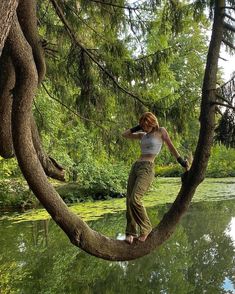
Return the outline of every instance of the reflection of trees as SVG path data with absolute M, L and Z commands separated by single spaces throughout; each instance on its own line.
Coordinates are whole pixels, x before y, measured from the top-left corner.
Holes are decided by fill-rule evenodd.
M 3 245 L 0 249 L 0 256 L 3 256 L 3 248 L 9 248 L 8 253 L 0 264 L 0 274 L 4 273 L 4 277 L 11 286 L 11 293 L 20 289 L 21 293 L 82 293 L 169 293 L 178 294 L 195 293 L 224 293 L 222 286 L 226 276 L 232 281 L 233 257 L 233 247 L 230 237 L 224 233 L 235 207 L 235 201 L 225 201 L 221 202 L 202 202 L 193 204 L 190 211 L 184 218 L 173 237 L 162 246 L 159 251 L 132 262 L 111 262 L 95 258 L 77 250 L 69 245 L 69 242 L 54 224 L 50 223 L 50 229 L 47 228 L 48 223 L 33 223 L 31 227 L 32 231 L 28 230 L 28 223 L 15 225 L 10 228 L 0 227 L 0 233 L 3 237 Z M 91 227 L 104 233 L 114 236 L 124 228 L 124 218 L 123 214 L 113 214 L 107 215 L 98 221 L 89 223 Z M 160 219 L 167 209 L 166 205 L 156 208 L 149 209 L 149 213 L 152 219 Z M 19 253 L 19 246 L 23 241 L 25 246 L 23 251 Z M 5 271 L 10 261 L 12 262 L 10 270 Z M 11 242 L 13 234 L 17 242 Z M 18 232 L 23 232 L 22 236 Z
M 34 246 L 40 245 L 44 245 L 47 246 L 48 244 L 48 233 L 49 223 L 50 219 L 46 219 L 39 222 L 34 221 L 31 223 L 33 242 Z
M 235 210 L 235 201 L 225 201 L 223 202 L 202 202 L 195 204 L 192 208 L 192 214 L 196 213 L 200 222 L 195 222 L 193 218 L 187 217 L 188 225 L 186 229 L 192 249 L 191 253 L 192 259 L 192 266 L 190 267 L 188 272 L 190 280 L 194 281 L 196 293 L 202 293 L 206 289 L 208 293 L 228 293 L 222 287 L 226 277 L 233 281 L 233 274 L 234 262 L 233 258 L 234 252 L 232 241 L 229 236 L 226 236 L 225 231 Z

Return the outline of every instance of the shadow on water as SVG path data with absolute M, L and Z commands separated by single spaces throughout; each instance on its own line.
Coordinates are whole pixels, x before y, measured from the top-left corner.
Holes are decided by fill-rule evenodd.
M 193 293 L 234 293 L 234 259 L 235 237 L 235 196 L 232 200 L 230 195 L 224 200 L 225 196 L 221 195 L 219 200 L 207 191 L 208 187 L 214 193 L 216 183 L 207 183 L 195 197 L 199 199 L 193 203 L 172 237 L 161 247 L 149 255 L 134 261 L 126 262 L 109 262 L 91 256 L 71 245 L 66 237 L 56 225 L 50 220 L 29 221 L 13 222 L 20 216 L 12 215 L 3 217 L 0 222 L 0 293 L 116 293 L 127 294 L 164 293 L 174 294 Z M 119 203 L 114 205 L 116 211 L 120 208 L 121 212 L 108 211 L 108 202 L 95 202 L 93 210 L 90 202 L 87 208 L 90 214 L 98 209 L 106 209 L 106 213 L 100 216 L 95 220 L 90 219 L 89 224 L 93 229 L 115 238 L 121 238 L 125 225 L 125 216 L 123 205 Z M 170 206 L 160 202 L 154 205 L 156 191 L 149 194 L 150 202 L 148 212 L 155 226 Z M 220 191 L 233 190 L 226 182 Z M 118 200 L 124 202 L 123 198 Z

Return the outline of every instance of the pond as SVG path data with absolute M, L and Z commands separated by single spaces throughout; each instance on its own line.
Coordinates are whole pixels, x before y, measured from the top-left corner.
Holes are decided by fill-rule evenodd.
M 197 293 L 235 293 L 234 283 L 235 279 L 234 253 L 235 245 L 235 178 L 227 178 L 225 179 L 206 179 L 199 188 L 188 211 L 181 221 L 172 237 L 158 249 L 150 254 L 137 260 L 126 262 L 110 262 L 89 255 L 72 245 L 64 234 L 54 223 L 43 210 L 36 210 L 23 213 L 2 213 L 0 219 L 0 293 L 44 293 L 87 293 L 107 294 L 114 293 L 127 294 L 166 293 L 172 294 Z M 72 206 L 70 208 L 84 218 L 92 228 L 111 237 L 122 239 L 125 226 L 125 199 L 111 199 L 113 200 L 90 202 Z M 175 197 L 180 186 L 180 179 L 163 179 L 156 179 L 150 192 L 145 197 L 145 202 L 153 225 L 157 224 Z

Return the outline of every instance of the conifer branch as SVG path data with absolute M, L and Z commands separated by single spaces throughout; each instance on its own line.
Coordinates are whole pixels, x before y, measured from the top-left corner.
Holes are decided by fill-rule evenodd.
M 77 12 L 78 11 L 76 11 L 69 6 L 71 5 L 66 4 L 68 3 L 63 2 L 64 6 L 66 7 L 75 14 L 78 19 L 86 26 L 91 30 L 105 41 L 108 42 L 108 41 L 103 35 L 99 33 L 84 20 L 79 15 Z
M 235 74 L 232 78 L 219 87 L 220 89 L 224 87 L 231 82 L 233 81 L 231 80 L 235 80 Z M 217 90 L 218 90 L 218 89 L 217 88 Z
M 235 10 L 235 7 L 227 6 L 223 6 L 225 7 L 221 7 L 221 10 L 228 9 Z
M 222 42 L 226 45 L 230 47 L 231 49 L 235 50 L 235 46 L 230 42 L 224 39 L 222 39 Z
M 51 95 L 44 83 L 42 81 L 42 86 L 49 97 L 64 107 L 69 111 L 72 113 L 76 116 L 83 120 L 88 121 L 93 123 L 99 127 L 103 129 L 104 129 L 104 127 L 98 124 L 96 120 L 89 119 L 85 117 L 82 116 L 69 107 L 65 104 L 55 97 Z M 113 121 L 108 121 L 111 122 L 113 123 Z
M 228 18 L 233 21 L 235 21 L 235 18 L 234 18 L 228 14 L 226 13 L 224 13 L 223 16 Z
M 224 61 L 229 61 L 221 56 L 219 56 L 219 60 L 220 59 Z
M 225 28 L 230 31 L 233 32 L 235 32 L 235 27 L 231 25 L 228 23 L 225 22 L 223 23 Z
M 229 101 L 225 98 L 219 94 L 217 92 L 216 97 L 229 104 L 230 104 L 230 101 Z
M 116 4 L 110 2 L 106 2 L 99 0 L 89 0 L 89 1 L 102 4 L 102 5 L 106 5 L 118 8 L 125 9 L 131 11 L 131 10 L 135 11 L 138 10 L 151 11 L 148 9 L 142 8 L 139 6 L 134 7 L 130 6 L 124 6 Z
M 76 46 L 80 47 L 95 64 L 111 79 L 116 87 L 124 93 L 127 94 L 138 101 L 142 104 L 148 107 L 147 102 L 146 102 L 141 99 L 136 95 L 132 93 L 128 90 L 122 87 L 116 80 L 113 75 L 109 73 L 107 69 L 103 67 L 101 63 L 97 61 L 94 57 L 81 43 L 78 39 L 73 31 L 70 26 L 61 9 L 56 0 L 50 0 L 52 4 L 55 9 L 58 16 L 64 25 L 72 41 Z
M 218 102 L 213 102 L 212 100 L 211 105 L 217 105 L 221 106 L 235 110 L 235 107 L 229 104 L 226 104 Z

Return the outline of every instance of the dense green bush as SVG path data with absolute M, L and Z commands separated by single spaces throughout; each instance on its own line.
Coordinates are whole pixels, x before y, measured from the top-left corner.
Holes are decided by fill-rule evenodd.
M 156 166 L 155 170 L 155 174 L 156 176 L 165 177 L 176 177 L 180 176 L 183 172 L 183 169 L 177 164 L 173 164 L 175 165 L 161 166 Z
M 38 201 L 31 191 L 29 189 L 26 183 L 27 182 L 25 182 L 21 180 L 12 179 L 8 180 L 2 180 L 0 183 L 0 207 L 2 208 L 11 207 L 23 209 L 34 207 L 38 205 Z
M 128 168 L 122 163 L 113 163 L 106 160 L 106 161 L 101 164 L 97 162 L 92 162 L 92 161 L 81 164 L 77 167 L 78 177 L 78 182 L 80 187 L 84 190 L 89 191 L 89 194 L 95 199 L 102 199 L 108 197 L 113 197 L 116 195 L 125 193 L 127 179 L 128 173 Z
M 212 148 L 211 152 L 211 156 L 209 160 L 206 176 L 209 177 L 234 177 L 235 175 L 235 149 L 229 148 L 227 148 L 223 145 L 217 144 Z

